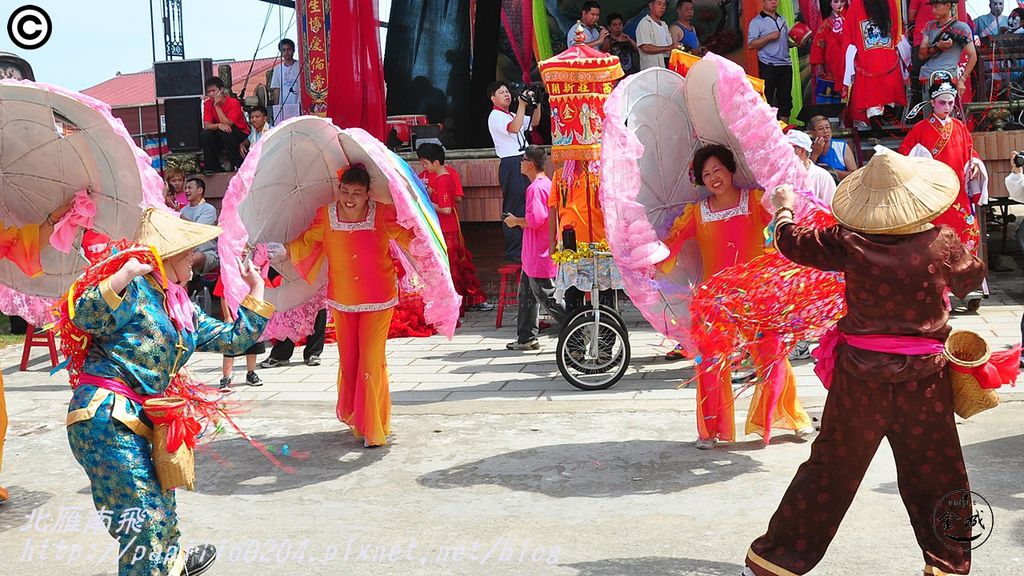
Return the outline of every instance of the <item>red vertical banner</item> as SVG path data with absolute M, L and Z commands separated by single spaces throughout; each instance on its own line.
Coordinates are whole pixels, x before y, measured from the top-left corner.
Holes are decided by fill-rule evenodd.
M 296 4 L 298 27 L 299 58 L 302 66 L 302 77 L 301 81 L 302 91 L 302 109 L 304 113 L 323 117 L 327 115 L 328 75 L 328 59 L 330 44 L 331 0 L 298 0 Z
M 332 84 L 328 99 L 327 114 L 337 126 L 344 128 L 360 127 L 383 142 L 386 136 L 384 80 L 383 67 L 381 56 L 377 7 L 375 0 L 331 0 L 331 32 L 332 40 L 328 55 L 328 72 Z

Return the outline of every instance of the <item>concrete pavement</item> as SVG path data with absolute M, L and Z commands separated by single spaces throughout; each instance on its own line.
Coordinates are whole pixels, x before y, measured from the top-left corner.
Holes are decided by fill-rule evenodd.
M 259 372 L 267 384 L 259 389 L 236 385 L 235 397 L 249 402 L 250 411 L 238 419 L 245 429 L 265 442 L 292 471 L 280 471 L 239 438 L 224 433 L 198 453 L 197 492 L 177 492 L 183 533 L 188 540 L 217 542 L 222 556 L 208 574 L 365 574 L 628 575 L 738 575 L 746 546 L 761 533 L 810 444 L 780 433 L 766 450 L 753 437 L 707 452 L 693 449 L 695 389 L 675 387 L 693 375 L 689 363 L 660 360 L 669 347 L 627 306 L 634 365 L 625 378 L 606 392 L 579 392 L 560 379 L 554 361 L 552 336 L 543 337 L 541 351 L 522 353 L 503 350 L 514 334 L 514 315 L 495 331 L 493 313 L 472 313 L 452 341 L 437 337 L 389 342 L 395 439 L 388 447 L 367 451 L 333 417 L 337 351 L 329 345 L 318 369 L 299 364 Z M 28 372 L 17 372 L 18 349 L 1 352 L 11 421 L 1 482 L 11 489 L 12 501 L 0 508 L 0 574 L 113 574 L 112 538 L 85 528 L 92 508 L 87 479 L 69 452 L 62 422 L 69 394 L 64 377 L 51 377 L 41 361 Z M 959 424 L 973 487 L 993 505 L 991 538 L 975 552 L 975 576 L 1024 573 L 1024 405 L 1019 387 L 997 408 Z M 828 555 L 812 575 L 917 575 L 923 564 L 897 491 L 891 452 L 884 442 Z M 1019 341 L 1019 280 L 1009 278 L 977 314 L 957 315 L 952 324 L 978 331 L 996 348 Z M 812 413 L 819 410 L 826 394 L 806 361 L 796 365 L 800 395 Z M 190 367 L 198 377 L 214 384 L 219 377 L 220 357 L 200 353 Z M 743 418 L 749 395 L 738 400 L 738 419 Z M 245 380 L 239 361 L 235 381 Z

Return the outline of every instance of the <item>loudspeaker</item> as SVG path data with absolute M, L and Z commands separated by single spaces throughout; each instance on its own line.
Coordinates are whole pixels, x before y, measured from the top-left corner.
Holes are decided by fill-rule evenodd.
M 168 143 L 168 147 L 171 152 L 184 152 L 200 150 L 200 135 L 202 128 L 202 105 L 203 99 L 199 97 L 191 97 L 189 98 L 168 98 L 164 102 L 165 131 Z
M 428 142 L 435 143 L 443 146 L 442 137 L 442 126 L 438 124 L 429 124 L 425 125 L 412 126 L 410 129 L 410 143 L 414 152 L 420 144 Z
M 155 62 L 154 64 L 155 93 L 157 98 L 164 98 L 194 96 L 204 96 L 206 80 L 214 76 L 212 58 Z

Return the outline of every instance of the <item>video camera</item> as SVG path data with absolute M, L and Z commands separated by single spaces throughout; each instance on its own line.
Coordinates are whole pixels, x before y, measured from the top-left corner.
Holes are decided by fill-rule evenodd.
M 526 103 L 528 107 L 538 107 L 543 102 L 547 100 L 547 96 L 543 83 L 537 82 L 528 84 L 517 82 L 511 82 L 508 86 L 514 100 L 521 100 Z

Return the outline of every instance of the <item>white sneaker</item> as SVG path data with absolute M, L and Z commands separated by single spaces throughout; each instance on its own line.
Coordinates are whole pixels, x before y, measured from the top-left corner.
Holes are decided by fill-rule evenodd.
M 812 425 L 807 427 L 801 428 L 794 431 L 795 435 L 799 438 L 802 438 L 814 433 L 816 431 Z
M 740 576 L 756 576 L 754 572 L 748 567 L 744 567 L 743 571 Z
M 810 347 L 809 343 L 805 341 L 798 341 L 787 357 L 791 361 L 803 360 L 811 358 Z

